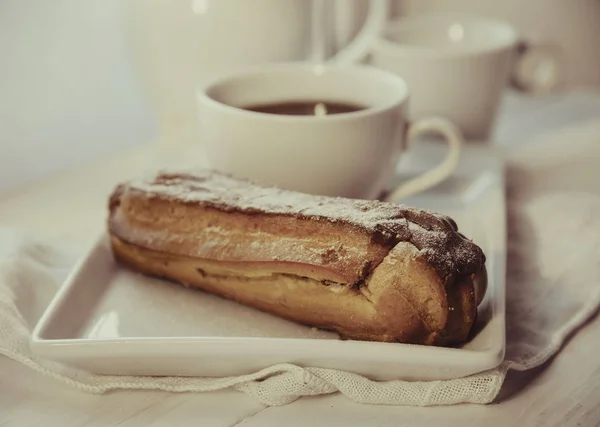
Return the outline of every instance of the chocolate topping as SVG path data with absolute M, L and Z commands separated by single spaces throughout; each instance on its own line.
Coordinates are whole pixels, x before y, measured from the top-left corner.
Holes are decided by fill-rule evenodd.
M 450 217 L 429 211 L 386 202 L 317 196 L 271 187 L 264 187 L 212 170 L 195 170 L 191 172 L 159 172 L 148 177 L 125 184 L 127 189 L 142 191 L 149 195 L 175 199 L 181 202 L 197 204 L 227 212 L 242 212 L 246 214 L 281 215 L 292 216 L 298 219 L 306 219 L 336 223 L 340 222 L 370 234 L 374 242 L 391 248 L 401 241 L 411 242 L 435 269 L 445 284 L 453 283 L 456 277 L 479 272 L 486 260 L 481 249 L 458 232 L 457 224 Z M 126 190 L 120 187 L 119 192 Z

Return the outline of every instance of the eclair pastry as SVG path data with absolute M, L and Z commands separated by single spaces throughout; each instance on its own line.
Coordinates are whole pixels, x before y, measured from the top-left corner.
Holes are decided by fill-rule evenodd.
M 456 223 L 447 216 L 391 203 L 317 196 L 262 186 L 211 170 L 199 170 L 185 173 L 162 172 L 119 185 L 110 197 L 108 227 L 113 254 L 118 262 L 142 273 L 163 278 L 218 295 L 295 322 L 336 332 L 344 339 L 438 345 L 456 345 L 467 339 L 486 288 L 485 256 L 479 247 L 459 233 Z

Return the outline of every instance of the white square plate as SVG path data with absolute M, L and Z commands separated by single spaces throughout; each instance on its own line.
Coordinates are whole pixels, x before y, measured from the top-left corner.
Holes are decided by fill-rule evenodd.
M 305 327 L 203 292 L 192 290 L 161 280 L 146 277 L 119 267 L 114 263 L 106 236 L 102 236 L 97 243 L 80 261 L 56 295 L 33 332 L 30 344 L 33 352 L 39 356 L 101 374 L 224 376 L 246 374 L 281 362 L 351 371 L 378 380 L 400 379 L 432 380 L 462 377 L 498 366 L 504 356 L 505 342 L 505 303 L 506 216 L 503 167 L 498 155 L 489 149 L 471 148 L 464 152 L 456 175 L 432 190 L 406 201 L 410 205 L 435 210 L 452 216 L 458 223 L 459 229 L 481 246 L 486 254 L 489 279 L 488 291 L 479 311 L 474 337 L 460 348 L 447 348 L 413 345 L 340 340 L 336 334 Z M 407 156 L 402 167 L 403 173 L 413 173 L 427 166 Z M 425 158 L 435 159 L 437 152 L 434 148 Z

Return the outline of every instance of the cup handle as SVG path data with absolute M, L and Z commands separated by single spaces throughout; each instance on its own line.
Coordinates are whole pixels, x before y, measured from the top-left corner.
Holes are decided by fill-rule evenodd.
M 435 167 L 416 177 L 402 183 L 390 192 L 385 198 L 386 201 L 397 202 L 401 199 L 414 195 L 438 184 L 452 174 L 457 167 L 459 161 L 461 148 L 464 143 L 464 139 L 462 133 L 458 127 L 448 120 L 440 117 L 431 117 L 418 120 L 410 125 L 406 137 L 406 146 L 408 150 L 411 147 L 417 136 L 431 132 L 441 134 L 447 144 L 449 149 L 447 154 L 443 161 Z
M 517 90 L 528 93 L 548 93 L 556 89 L 562 78 L 563 66 L 558 49 L 554 46 L 546 42 L 522 41 L 517 47 L 517 57 L 512 69 L 511 76 L 511 85 Z
M 365 59 L 371 46 L 372 42 L 380 33 L 383 29 L 387 21 L 388 7 L 388 0 L 370 0 L 369 3 L 368 13 L 361 29 L 357 34 L 352 42 L 332 56 L 328 61 L 336 65 L 348 65 L 354 63 L 358 63 Z M 347 4 L 352 5 L 349 1 Z

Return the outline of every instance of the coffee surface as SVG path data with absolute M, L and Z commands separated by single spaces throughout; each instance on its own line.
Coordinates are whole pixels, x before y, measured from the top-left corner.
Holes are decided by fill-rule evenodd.
M 242 108 L 251 111 L 270 114 L 285 115 L 314 116 L 322 116 L 346 113 L 359 111 L 368 108 L 360 105 L 343 102 L 321 101 L 306 101 L 288 101 L 264 104 L 250 105 Z

